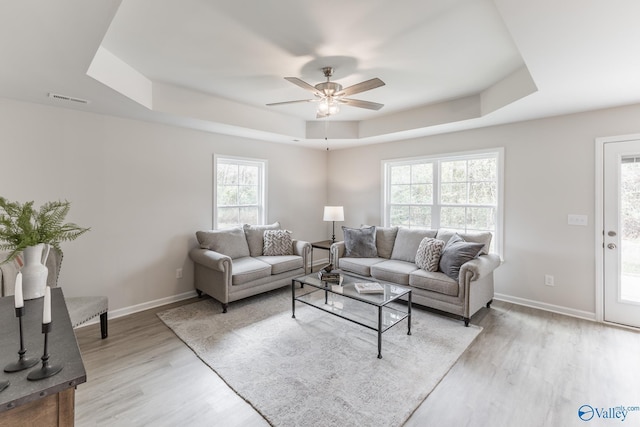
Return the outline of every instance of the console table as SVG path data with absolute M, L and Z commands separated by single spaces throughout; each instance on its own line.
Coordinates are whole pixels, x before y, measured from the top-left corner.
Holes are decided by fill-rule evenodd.
M 48 338 L 49 344 L 50 363 L 63 365 L 62 371 L 52 377 L 37 381 L 31 381 L 26 378 L 29 372 L 42 366 L 40 359 L 43 353 L 44 339 L 42 328 L 43 298 L 25 301 L 25 313 L 22 319 L 23 323 L 24 345 L 27 351 L 25 357 L 38 359 L 39 363 L 32 368 L 13 373 L 3 372 L 4 366 L 18 360 L 18 351 L 20 347 L 18 319 L 15 317 L 14 296 L 0 297 L 0 380 L 10 380 L 10 386 L 0 393 L 0 427 L 11 426 L 74 426 L 75 387 L 79 384 L 86 382 L 86 373 L 76 339 L 71 324 L 61 288 L 51 288 L 52 328 Z

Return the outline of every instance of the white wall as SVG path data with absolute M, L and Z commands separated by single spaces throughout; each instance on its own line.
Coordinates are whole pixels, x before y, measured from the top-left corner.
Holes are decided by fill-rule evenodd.
M 440 153 L 447 153 L 493 147 L 505 147 L 505 210 L 504 263 L 495 273 L 496 292 L 514 301 L 586 317 L 595 317 L 595 231 L 594 227 L 595 179 L 595 137 L 640 133 L 640 105 L 570 115 L 403 141 L 330 152 L 328 172 L 330 201 L 345 205 L 345 225 L 381 224 L 381 160 Z M 567 214 L 587 214 L 589 219 L 589 227 L 567 226 Z M 555 275 L 555 287 L 544 286 L 544 274 Z
M 212 228 L 212 165 L 214 153 L 268 159 L 268 222 L 280 221 L 285 228 L 292 230 L 294 238 L 312 241 L 326 239 L 326 226 L 321 216 L 326 197 L 326 152 L 183 129 L 174 127 L 58 108 L 0 99 L 0 195 L 10 200 L 35 201 L 37 206 L 49 200 L 68 199 L 72 205 L 68 220 L 93 229 L 74 242 L 63 242 L 64 258 L 60 281 L 67 296 L 108 295 L 111 310 L 130 308 L 193 291 L 193 266 L 188 257 L 188 250 L 195 245 L 195 230 Z M 184 268 L 182 279 L 175 279 L 175 269 Z

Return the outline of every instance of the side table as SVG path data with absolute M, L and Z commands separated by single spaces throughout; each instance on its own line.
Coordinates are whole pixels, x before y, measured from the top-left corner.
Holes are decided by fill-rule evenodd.
M 313 273 L 313 254 L 314 248 L 326 250 L 330 252 L 331 245 L 334 243 L 332 240 L 323 240 L 325 241 L 313 242 L 311 244 L 311 270 Z M 329 254 L 329 262 L 331 262 L 331 257 Z

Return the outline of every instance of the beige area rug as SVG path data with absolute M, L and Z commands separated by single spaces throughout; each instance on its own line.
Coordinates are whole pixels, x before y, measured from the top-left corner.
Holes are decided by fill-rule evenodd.
M 414 307 L 412 319 L 412 335 L 408 336 L 406 319 L 383 334 L 382 349 L 383 359 L 377 359 L 377 333 L 361 326 L 301 303 L 296 303 L 296 319 L 291 318 L 291 288 L 277 290 L 230 304 L 228 313 L 222 315 L 220 303 L 209 299 L 158 313 L 159 318 L 232 388 L 239 395 L 256 409 L 273 426 L 401 426 L 430 393 L 480 332 L 481 328 L 476 326 L 464 327 L 463 322 L 442 316 Z

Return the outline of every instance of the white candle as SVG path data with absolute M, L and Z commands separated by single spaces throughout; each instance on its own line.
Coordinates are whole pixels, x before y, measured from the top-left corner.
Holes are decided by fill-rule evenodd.
M 42 323 L 47 324 L 51 323 L 51 291 L 49 286 L 48 285 L 45 289 L 44 301 L 43 312 L 43 319 Z
M 15 296 L 15 308 L 22 308 L 24 305 L 22 286 L 22 273 L 20 272 L 19 271 L 16 278 L 14 294 Z

